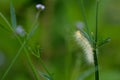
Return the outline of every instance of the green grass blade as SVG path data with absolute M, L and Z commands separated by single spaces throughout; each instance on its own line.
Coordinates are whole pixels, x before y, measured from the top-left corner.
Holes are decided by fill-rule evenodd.
M 90 41 L 89 37 L 88 32 L 87 34 L 84 30 L 80 29 L 80 31 L 84 36 L 84 37 L 88 39 L 89 43 Z
M 98 57 L 97 53 L 98 55 L 98 25 L 99 11 L 99 0 L 96 0 L 96 20 L 95 33 L 95 37 L 94 50 L 93 49 L 94 55 L 93 53 L 94 57 L 94 61 L 95 73 L 95 80 L 99 80 L 99 68 Z
M 11 19 L 12 27 L 14 30 L 17 26 L 17 24 L 16 17 L 15 10 L 11 2 L 10 7 Z
M 27 37 L 27 38 L 22 44 L 20 41 L 21 45 L 21 46 L 16 55 L 11 62 L 9 66 L 6 70 L 1 79 L 2 80 L 4 80 L 10 70 L 15 62 L 18 58 L 19 57 L 21 52 L 23 48 L 25 48 L 27 41 L 30 39 L 37 28 L 39 26 L 35 26 L 31 31 Z M 29 59 L 29 61 L 30 61 L 30 60 Z
M 81 9 L 83 17 L 86 27 L 87 32 L 89 35 L 90 31 L 88 25 L 87 19 L 85 13 L 84 1 L 83 0 L 79 0 L 81 1 L 80 4 L 81 2 L 80 6 L 81 4 Z
M 0 11 L 0 21 L 1 27 L 9 31 L 12 31 L 13 33 L 13 29 L 11 28 L 11 24 L 9 22 Z
M 31 47 L 27 46 L 27 48 L 31 53 L 33 55 L 38 58 L 40 58 L 40 50 L 38 49 L 32 49 Z
M 38 27 L 39 24 L 38 24 L 34 26 L 33 27 L 30 32 L 28 36 L 27 35 L 27 40 L 29 40 Z
M 99 41 L 98 47 L 100 47 L 106 44 L 112 40 L 108 37 L 108 38 L 105 39 L 100 42 Z
M 84 72 L 79 76 L 77 80 L 84 80 L 88 77 L 94 73 L 94 68 L 90 68 L 92 69 L 89 69 Z
M 0 23 L 0 28 L 4 30 L 5 31 L 10 33 L 10 30 L 5 27 L 5 26 Z
M 11 62 L 9 66 L 6 70 L 1 79 L 2 80 L 4 80 L 10 70 L 15 62 L 18 58 L 20 54 L 26 43 L 26 41 L 24 41 L 24 42 L 18 51 L 16 55 Z
M 49 71 L 44 63 L 41 58 L 39 60 L 42 66 L 50 77 L 52 78 L 52 75 Z
M 22 42 L 20 38 L 18 38 L 20 37 L 15 34 L 16 38 L 17 38 L 21 45 L 21 47 L 18 51 L 16 55 L 10 64 L 8 68 L 3 75 L 1 79 L 2 80 L 4 80 L 10 70 L 15 62 L 19 56 L 23 48 L 24 48 L 24 50 L 26 54 L 27 59 L 30 65 L 35 76 L 36 80 L 39 80 L 39 77 L 37 71 L 32 63 L 31 59 L 30 58 L 29 54 L 25 46 L 26 46 L 27 41 L 31 38 L 36 29 L 37 29 L 38 25 L 36 27 L 37 22 L 38 16 L 37 16 L 34 24 L 32 29 L 28 35 L 27 36 L 27 37 L 23 43 Z M 7 26 L 9 29 L 10 30 L 14 33 L 15 33 L 15 27 L 17 26 L 14 26 L 18 24 L 16 24 L 16 20 L 14 8 L 11 4 L 11 12 L 12 26 L 11 26 L 9 22 L 4 16 L 1 12 L 0 15 L 0 17 L 1 21 L 5 21 L 4 22 Z
M 34 75 L 35 75 L 36 80 L 40 80 L 38 74 L 38 73 L 35 67 L 34 66 L 34 65 L 31 60 L 29 54 L 29 53 L 26 47 L 27 45 L 24 47 L 24 49 L 26 56 L 28 62 L 32 70 Z M 32 36 L 37 29 L 38 28 L 38 24 L 34 26 L 33 27 L 30 32 L 27 36 L 26 41 L 28 41 Z
M 44 73 L 40 72 L 39 73 L 40 75 L 47 80 L 53 80 L 51 77 Z
M 51 74 L 44 63 L 41 58 L 40 55 L 40 49 L 39 48 L 33 49 L 30 47 L 28 47 L 28 49 L 32 54 L 33 55 L 38 58 L 40 58 L 39 60 L 42 66 L 47 73 L 47 75 L 45 74 L 39 74 L 45 78 L 47 78 L 49 80 L 53 80 L 52 74 Z
M 35 76 L 36 80 L 40 80 L 38 74 L 38 72 L 34 66 L 34 65 L 31 60 L 30 57 L 29 53 L 26 47 L 24 47 L 24 50 L 29 64 L 32 69 L 33 72 Z M 28 41 L 32 36 L 37 29 L 38 28 L 38 24 L 34 26 L 33 26 L 32 30 L 30 32 L 27 37 L 26 41 Z
M 33 65 L 31 58 L 30 60 L 30 56 L 26 48 L 24 48 L 25 53 L 27 58 L 27 60 L 29 64 L 32 69 L 33 73 L 34 74 L 36 79 L 34 80 L 40 80 L 39 77 L 38 72 L 34 66 L 34 63 Z
M 86 15 L 85 14 L 84 0 L 80 0 L 81 11 L 82 13 L 85 24 L 86 31 L 88 35 L 88 37 L 90 41 L 91 45 L 93 45 L 92 37 L 90 31 L 88 24 Z

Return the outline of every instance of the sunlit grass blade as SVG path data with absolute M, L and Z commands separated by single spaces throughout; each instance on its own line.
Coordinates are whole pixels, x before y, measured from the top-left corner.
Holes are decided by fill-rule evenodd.
M 17 26 L 16 16 L 14 7 L 13 6 L 12 2 L 11 1 L 10 7 L 11 19 L 11 21 L 13 29 L 15 29 Z

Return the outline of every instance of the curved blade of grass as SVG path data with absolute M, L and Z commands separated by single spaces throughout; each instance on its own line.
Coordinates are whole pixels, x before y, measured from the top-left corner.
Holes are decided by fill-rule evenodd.
M 43 77 L 48 80 L 53 80 L 51 77 L 44 73 L 40 72 L 38 73 Z
M 87 39 L 90 43 L 90 39 L 88 33 L 87 34 L 84 30 L 80 29 L 80 30 L 84 36 L 86 39 L 87 37 Z M 93 39 L 92 38 L 92 40 L 93 40 Z
M 42 66 L 50 77 L 53 79 L 52 75 L 49 71 L 44 63 L 41 58 L 39 60 Z
M 6 70 L 1 79 L 2 80 L 4 80 L 10 70 L 15 62 L 19 56 L 27 41 L 24 41 L 22 45 L 15 56 L 12 60 L 9 66 Z
M 34 66 L 35 65 L 33 65 L 27 50 L 24 46 L 26 45 L 28 39 L 29 40 L 30 39 L 32 35 L 35 31 L 37 29 L 38 25 L 37 26 L 34 24 L 37 24 L 37 22 L 39 14 L 38 14 L 36 18 L 34 23 L 33 28 L 29 34 L 24 42 L 22 43 L 21 39 L 19 38 L 20 37 L 15 34 L 16 36 L 16 37 L 20 43 L 21 45 L 21 47 L 16 55 L 12 61 L 10 65 L 2 77 L 2 80 L 4 80 L 4 79 L 13 65 L 18 57 L 19 57 L 20 53 L 24 47 L 25 54 L 26 52 L 27 59 L 29 63 L 36 78 L 36 80 L 39 80 L 39 75 L 38 77 L 37 72 Z M 9 30 L 10 30 L 14 33 L 15 33 L 14 28 L 10 25 L 9 21 L 4 17 L 2 13 L 0 13 L 0 16 L 3 22 L 4 21 L 7 25 L 8 28 L 9 26 Z M 14 16 L 12 17 L 16 16 L 14 14 L 16 13 L 11 14 Z M 13 21 L 15 20 L 16 22 L 15 17 Z M 40 13 L 39 11 L 38 13 Z M 14 23 L 14 25 L 15 25 L 15 24 Z
M 27 46 L 28 49 L 32 54 L 33 55 L 38 58 L 40 58 L 40 53 L 39 49 L 37 50 L 33 50 L 31 47 Z
M 13 32 L 11 25 L 8 20 L 4 17 L 4 16 L 0 11 L 0 23 L 2 26 L 2 28 L 10 32 L 12 30 Z
M 16 17 L 15 10 L 11 1 L 10 7 L 11 19 L 11 21 L 13 29 L 16 29 L 17 25 Z
M 0 23 L 0 28 L 9 33 L 10 33 L 10 30 L 5 27 L 3 27 L 5 26 Z
M 38 27 L 38 24 L 34 26 L 31 30 L 26 39 L 27 40 L 29 40 L 32 36 Z
M 11 62 L 9 66 L 6 70 L 1 79 L 2 80 L 4 80 L 10 70 L 15 62 L 19 56 L 23 48 L 25 48 L 27 42 L 32 36 L 36 29 L 37 29 L 38 25 L 34 27 L 28 35 L 26 40 L 22 43 L 20 41 L 21 45 L 21 46 L 16 55 Z M 35 72 L 35 69 L 33 68 L 33 64 L 31 64 L 33 71 Z M 30 60 L 27 53 L 27 57 L 30 63 Z M 25 51 L 27 51 L 26 48 Z M 38 78 L 37 80 L 39 80 Z M 35 73 L 35 74 L 36 74 L 37 73 Z
M 41 49 L 37 48 L 34 50 L 30 47 L 28 47 L 28 51 L 29 49 L 31 53 L 32 51 L 32 53 L 35 57 L 40 58 L 39 60 L 43 68 L 44 68 L 48 75 L 44 74 L 46 75 L 42 74 L 44 75 L 40 74 L 43 76 L 49 78 L 49 80 L 53 80 L 52 74 L 51 74 L 42 60 L 40 56 L 40 50 Z
M 109 37 L 105 39 L 100 42 L 99 41 L 98 47 L 100 47 L 108 43 L 108 41 L 109 43 L 111 39 Z
M 80 0 L 81 9 L 83 17 L 86 27 L 86 29 L 88 36 L 89 39 L 91 44 L 93 44 L 92 39 L 90 32 L 90 31 L 87 20 L 85 13 L 85 9 L 84 5 L 83 0 Z
M 94 73 L 94 68 L 90 68 L 92 69 L 89 69 L 81 74 L 77 80 L 85 80 L 85 78 L 86 78 L 92 74 Z
M 34 64 L 33 64 L 31 59 L 30 58 L 29 53 L 26 47 L 24 47 L 24 50 L 29 64 L 32 69 L 33 72 L 35 76 L 36 80 L 40 80 L 38 74 L 38 72 L 34 66 Z M 38 28 L 38 24 L 34 26 L 33 27 L 26 39 L 27 42 L 32 36 L 37 29 Z
M 35 76 L 35 80 L 40 80 L 39 77 L 38 72 L 34 66 L 34 63 L 33 65 L 31 58 L 30 60 L 30 56 L 26 48 L 24 48 L 25 53 L 27 58 L 27 60 L 29 64 L 32 69 L 33 72 Z

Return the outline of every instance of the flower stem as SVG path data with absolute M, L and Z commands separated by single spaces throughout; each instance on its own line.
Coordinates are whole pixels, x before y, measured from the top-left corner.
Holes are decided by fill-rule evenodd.
M 99 68 L 98 63 L 97 52 L 97 48 L 93 51 L 94 53 L 94 60 L 95 72 L 95 80 L 99 80 Z
M 90 30 L 88 25 L 87 18 L 85 14 L 85 9 L 83 0 L 80 0 L 81 2 L 80 1 L 81 5 L 81 9 L 83 17 L 83 19 L 85 23 L 87 33 L 90 40 L 90 43 L 93 44 L 91 35 Z
M 94 49 L 93 53 L 94 51 L 94 59 L 95 73 L 95 80 L 99 80 L 99 72 L 98 59 L 97 55 L 98 51 L 97 45 L 98 39 L 98 13 L 99 9 L 98 11 L 99 7 L 99 0 L 97 0 L 96 7 L 96 21 L 95 34 L 95 38 Z

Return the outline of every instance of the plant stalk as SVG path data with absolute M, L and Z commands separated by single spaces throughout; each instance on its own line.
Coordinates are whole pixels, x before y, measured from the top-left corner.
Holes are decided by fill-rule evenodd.
M 97 44 L 98 42 L 98 18 L 99 4 L 99 0 L 97 0 L 96 5 L 96 22 L 95 33 L 95 37 L 94 50 L 93 49 L 94 55 L 94 59 L 95 73 L 95 80 L 99 80 L 99 71 L 98 58 L 97 54 L 98 52 Z
M 80 1 L 81 5 L 81 9 L 83 17 L 84 23 L 85 21 L 85 26 L 87 34 L 88 34 L 89 40 L 91 44 L 92 45 L 93 45 L 93 41 L 92 38 L 89 27 L 87 20 L 87 18 L 85 14 L 85 13 L 84 0 L 80 0 L 81 2 Z
M 97 51 L 98 53 L 97 48 L 93 51 L 94 53 L 94 60 L 95 72 L 95 80 L 99 80 L 99 69 L 98 62 Z

